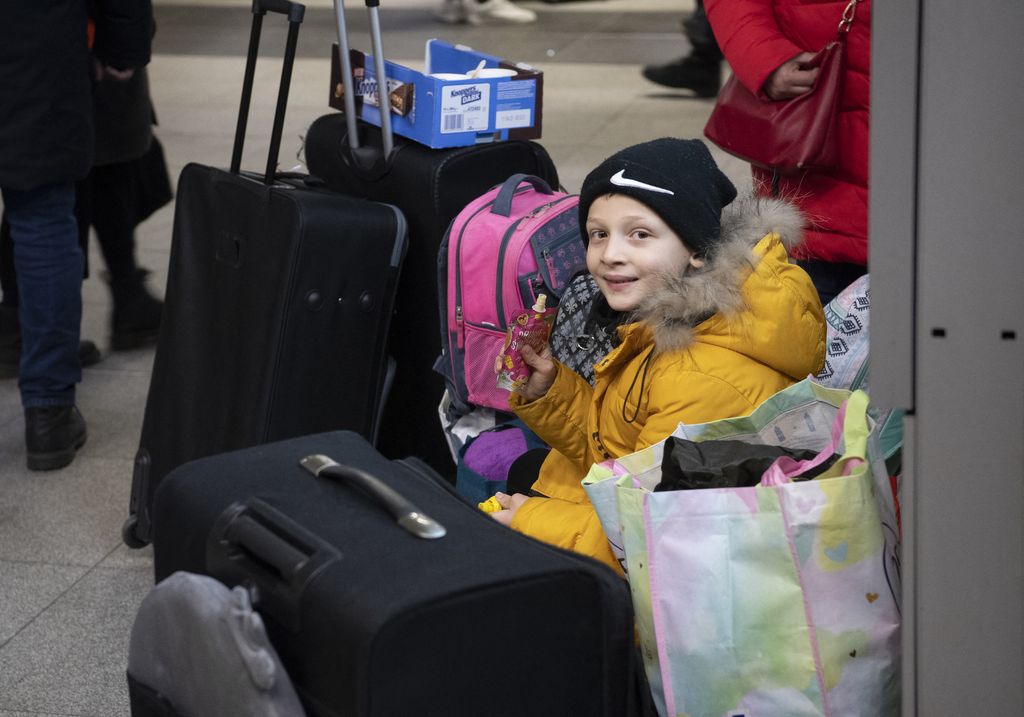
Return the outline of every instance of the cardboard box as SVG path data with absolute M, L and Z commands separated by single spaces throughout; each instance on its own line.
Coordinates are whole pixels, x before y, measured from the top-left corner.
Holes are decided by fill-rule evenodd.
M 524 64 L 513 65 L 493 56 L 431 38 L 426 44 L 425 71 L 420 72 L 396 63 L 384 61 L 393 132 L 433 148 L 455 147 L 509 139 L 538 139 L 541 135 L 543 74 Z M 376 79 L 372 56 L 353 50 L 351 55 L 356 93 L 356 110 L 360 119 L 380 127 L 380 114 Z M 343 111 L 344 105 L 338 49 L 335 43 L 332 55 L 330 106 Z M 453 78 L 449 75 L 466 75 L 478 67 L 484 61 L 484 74 L 511 74 L 501 77 Z

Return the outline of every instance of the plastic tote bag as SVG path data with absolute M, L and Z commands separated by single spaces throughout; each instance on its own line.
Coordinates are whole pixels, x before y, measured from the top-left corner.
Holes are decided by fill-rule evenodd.
M 775 716 L 797 717 L 833 715 L 875 717 L 899 714 L 899 588 L 895 530 L 884 524 L 879 505 L 888 501 L 880 490 L 889 491 L 886 476 L 876 480 L 866 393 L 855 392 L 837 413 L 821 455 L 841 454 L 840 460 L 815 480 L 792 482 L 804 466 L 784 458 L 769 470 L 759 487 L 652 492 L 628 474 L 615 481 L 621 533 L 648 678 L 661 714 L 692 717 Z
M 697 441 L 712 439 L 736 439 L 754 443 L 767 443 L 795 449 L 822 450 L 828 442 L 834 420 L 839 408 L 852 393 L 848 390 L 827 387 L 809 377 L 773 395 L 747 416 L 726 419 L 700 424 L 680 424 L 671 436 Z M 660 482 L 664 443 L 660 442 L 640 451 L 592 466 L 583 482 L 583 486 L 600 519 L 614 554 L 626 569 L 615 488 L 615 478 L 629 473 L 644 489 L 651 490 Z M 885 431 L 885 426 L 876 425 L 868 439 L 873 469 L 877 469 L 879 481 L 886 482 L 888 469 L 878 459 L 892 457 L 899 452 L 901 436 L 899 431 Z M 880 493 L 879 507 L 886 525 L 896 526 L 895 509 L 889 493 Z

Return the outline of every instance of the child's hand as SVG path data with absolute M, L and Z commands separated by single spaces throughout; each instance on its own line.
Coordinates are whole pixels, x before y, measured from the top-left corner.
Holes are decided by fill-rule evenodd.
M 502 510 L 490 514 L 494 519 L 506 526 L 510 528 L 515 513 L 528 498 L 526 495 L 520 494 L 509 495 L 499 492 L 493 496 L 502 507 Z
M 545 395 L 554 383 L 557 371 L 550 349 L 550 345 L 546 344 L 539 355 L 531 346 L 525 345 L 519 350 L 524 361 L 531 369 L 531 374 L 525 385 L 518 391 L 527 401 L 533 401 Z

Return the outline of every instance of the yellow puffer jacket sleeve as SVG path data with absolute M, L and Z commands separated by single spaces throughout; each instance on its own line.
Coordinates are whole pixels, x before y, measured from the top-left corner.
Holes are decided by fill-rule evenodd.
M 511 528 L 547 543 L 592 557 L 609 566 L 620 576 L 624 575 L 623 570 L 611 551 L 606 536 L 595 511 L 589 502 L 573 503 L 561 500 L 536 497 L 527 499 L 514 515 Z
M 589 469 L 592 462 L 588 443 L 587 428 L 588 413 L 593 397 L 593 389 L 586 380 L 564 365 L 556 362 L 557 371 L 555 381 L 545 395 L 533 401 L 526 401 L 520 394 L 512 393 L 509 398 L 509 407 L 549 446 L 558 446 L 563 456 L 577 466 L 576 475 L 581 478 Z

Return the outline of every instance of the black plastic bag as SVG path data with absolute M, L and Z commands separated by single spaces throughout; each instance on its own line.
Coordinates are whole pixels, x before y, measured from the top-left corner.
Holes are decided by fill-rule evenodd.
M 662 479 L 655 491 L 734 487 L 748 487 L 758 485 L 764 473 L 777 458 L 784 455 L 799 461 L 812 459 L 817 455 L 817 451 L 793 449 L 773 445 L 753 444 L 736 440 L 712 440 L 697 442 L 671 436 L 666 442 L 662 464 Z M 819 475 L 829 468 L 839 456 L 834 456 L 821 465 L 800 476 L 794 480 L 807 480 Z

